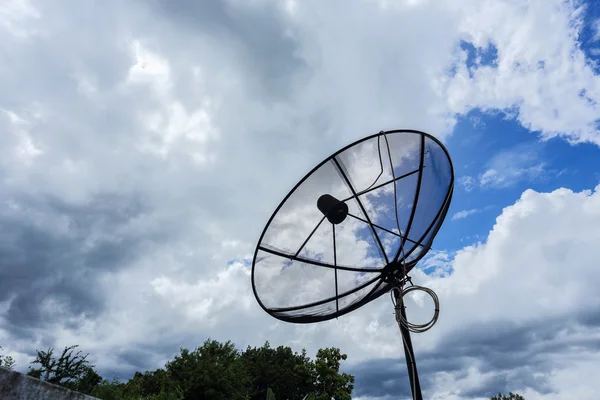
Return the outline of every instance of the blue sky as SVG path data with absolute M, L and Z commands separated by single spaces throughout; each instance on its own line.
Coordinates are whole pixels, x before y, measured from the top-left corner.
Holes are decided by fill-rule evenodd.
M 177 1 L 130 2 L 107 0 L 99 4 L 64 0 L 12 0 L 0 2 L 0 53 L 9 55 L 0 66 L 0 264 L 0 345 L 24 371 L 38 349 L 79 344 L 104 376 L 130 376 L 134 371 L 158 368 L 183 346 L 194 347 L 208 337 L 233 341 L 240 349 L 268 342 L 314 353 L 321 347 L 334 346 L 349 354 L 345 367 L 357 373 L 356 400 L 386 400 L 408 394 L 402 347 L 387 295 L 340 319 L 316 325 L 283 324 L 262 311 L 253 296 L 248 265 L 265 223 L 286 192 L 315 165 L 345 145 L 382 130 L 409 128 L 429 132 L 446 143 L 455 165 L 456 185 L 451 209 L 435 243 L 427 274 L 415 270 L 413 280 L 436 290 L 443 306 L 438 324 L 414 340 L 427 398 L 486 400 L 493 391 L 522 391 L 527 400 L 595 399 L 600 391 L 599 294 L 600 192 L 600 4 L 596 1 L 535 0 L 259 1 Z M 426 318 L 430 310 L 410 298 L 409 315 Z
M 503 208 L 514 204 L 527 188 L 540 192 L 551 192 L 560 188 L 568 188 L 577 192 L 600 185 L 600 149 L 595 144 L 585 143 L 572 145 L 558 138 L 542 141 L 537 134 L 524 128 L 510 115 L 504 112 L 474 110 L 459 119 L 453 133 L 444 144 L 450 153 L 455 171 L 455 189 L 452 202 L 444 224 L 434 242 L 433 249 L 452 253 L 468 245 L 484 241 Z M 359 238 L 372 240 L 371 246 L 376 247 L 366 226 Z M 379 254 L 374 247 L 372 255 Z
M 483 240 L 494 225 L 496 218 L 504 207 L 514 204 L 520 197 L 524 190 L 529 189 L 542 192 L 550 192 L 564 186 L 578 192 L 595 187 L 600 181 L 600 150 L 597 146 L 587 143 L 571 145 L 557 138 L 546 141 L 540 141 L 535 132 L 528 131 L 504 113 L 486 113 L 476 110 L 463 117 L 456 126 L 455 131 L 446 144 L 454 163 L 456 184 L 453 200 L 444 227 L 438 235 L 433 247 L 440 250 L 454 251 L 472 243 Z M 491 180 L 482 182 L 482 177 L 486 172 L 497 167 L 498 175 Z M 460 219 L 463 211 L 470 213 Z
M 445 227 L 436 238 L 435 248 L 452 252 L 470 243 L 484 239 L 493 226 L 496 218 L 501 209 L 514 203 L 527 188 L 547 193 L 564 186 L 577 192 L 594 187 L 600 182 L 600 155 L 598 147 L 589 143 L 573 145 L 557 138 L 546 141 L 539 140 L 539 132 L 530 131 L 517 122 L 514 117 L 515 110 L 504 111 L 475 109 L 459 119 L 453 134 L 445 144 L 452 155 L 457 183 L 455 192 Z M 600 72 L 600 44 L 598 26 L 600 18 L 600 4 L 592 1 L 587 3 L 583 15 L 580 36 L 580 47 L 596 73 Z M 461 48 L 468 53 L 466 64 L 469 69 L 476 69 L 482 66 L 495 66 L 499 51 L 493 43 L 484 48 L 478 48 L 468 41 L 461 41 Z M 481 177 L 486 171 L 499 167 L 498 174 L 504 177 L 505 182 L 495 183 L 498 177 L 492 181 L 482 184 Z M 597 122 L 600 127 L 600 115 Z
M 598 32 L 598 20 L 600 17 L 600 5 L 596 2 L 591 1 L 584 3 L 587 5 L 583 18 L 583 24 L 580 37 L 582 50 L 584 51 L 589 60 L 596 63 L 594 67 L 596 73 L 600 72 L 600 48 Z

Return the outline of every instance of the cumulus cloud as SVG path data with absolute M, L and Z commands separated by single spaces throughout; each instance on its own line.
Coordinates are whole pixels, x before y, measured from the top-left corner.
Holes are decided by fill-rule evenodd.
M 539 132 L 544 139 L 560 136 L 574 143 L 581 142 L 600 143 L 598 136 L 598 123 L 600 91 L 600 79 L 578 45 L 577 37 L 582 24 L 582 16 L 585 11 L 585 3 L 581 1 L 531 1 L 516 3 L 508 1 L 452 1 L 454 7 L 464 7 L 468 12 L 461 21 L 460 30 L 465 40 L 482 51 L 492 46 L 497 50 L 498 57 L 492 65 L 482 64 L 468 67 L 466 63 L 466 51 L 458 58 L 452 77 L 441 79 L 441 84 L 449 100 L 452 111 L 463 113 L 474 107 L 489 110 L 504 110 L 530 130 Z
M 432 330 L 413 338 L 420 374 L 430 398 L 469 398 L 484 399 L 499 391 L 518 391 L 533 399 L 568 397 L 575 387 L 582 387 L 581 398 L 594 398 L 594 384 L 586 378 L 596 373 L 589 369 L 578 381 L 570 368 L 581 370 L 600 360 L 600 344 L 598 336 L 600 299 L 594 285 L 598 256 L 591 248 L 600 238 L 600 185 L 595 190 L 575 193 L 567 189 L 559 189 L 550 193 L 538 193 L 528 189 L 515 204 L 504 209 L 485 242 L 458 251 L 454 257 L 442 259 L 453 272 L 443 276 L 415 274 L 415 281 L 435 289 L 441 300 L 441 313 L 439 322 Z M 409 394 L 410 390 L 404 370 L 403 360 L 383 358 L 356 365 L 354 370 L 359 378 L 366 381 L 356 395 L 383 399 L 393 393 Z M 407 312 L 410 318 L 425 320 L 432 310 L 409 301 Z
M 195 346 L 208 336 L 245 346 L 266 340 L 314 350 L 327 345 L 342 347 L 355 362 L 401 354 L 401 345 L 389 303 L 381 299 L 346 317 L 318 325 L 298 326 L 277 322 L 259 308 L 252 293 L 248 263 L 264 223 L 287 190 L 308 170 L 339 147 L 367 134 L 399 127 L 415 127 L 443 137 L 451 134 L 456 116 L 474 108 L 518 110 L 517 121 L 547 138 L 558 135 L 573 141 L 598 142 L 597 119 L 598 80 L 577 47 L 578 3 L 452 1 L 433 8 L 431 2 L 209 2 L 181 1 L 130 2 L 104 1 L 101 6 L 82 2 L 13 0 L 0 4 L 0 49 L 9 56 L 0 66 L 0 179 L 1 183 L 0 236 L 0 341 L 24 370 L 35 349 L 79 343 L 104 374 L 121 373 L 158 366 L 182 346 Z M 500 365 L 491 359 L 513 328 L 522 330 L 521 345 L 531 339 L 526 327 L 539 320 L 539 335 L 554 345 L 553 327 L 542 322 L 570 317 L 574 332 L 560 333 L 588 350 L 587 357 L 572 361 L 581 372 L 596 359 L 586 332 L 598 322 L 581 310 L 594 310 L 593 273 L 597 258 L 589 249 L 597 240 L 597 193 L 571 193 L 567 189 L 548 194 L 526 192 L 516 206 L 504 210 L 486 243 L 462 250 L 455 258 L 439 256 L 429 261 L 446 272 L 417 277 L 438 290 L 443 301 L 442 320 L 431 332 L 414 341 L 420 358 L 431 361 L 428 394 L 480 395 L 498 372 L 510 382 L 518 378 L 508 373 L 508 365 L 524 365 L 526 358 L 510 358 Z M 570 353 L 544 347 L 545 356 L 524 351 L 518 356 L 540 358 L 520 380 L 554 372 L 556 379 L 524 382 L 536 393 L 564 393 L 578 382 L 576 375 L 546 367 L 552 362 L 567 362 Z M 468 71 L 460 40 L 485 48 L 492 42 L 498 49 L 498 62 Z M 506 330 L 498 341 L 479 343 L 506 320 Z M 470 363 L 480 353 L 462 347 L 471 340 L 491 358 Z M 448 364 L 434 362 L 451 345 L 463 353 L 448 353 Z M 563 280 L 565 264 L 570 265 L 569 281 Z M 369 395 L 369 383 L 364 380 L 362 394 Z

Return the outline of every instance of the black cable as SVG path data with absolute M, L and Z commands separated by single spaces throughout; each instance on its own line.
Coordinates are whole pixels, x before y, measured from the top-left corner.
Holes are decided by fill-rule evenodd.
M 438 296 L 432 289 L 420 286 L 413 285 L 411 281 L 411 285 L 405 289 L 398 287 L 392 288 L 392 302 L 396 311 L 396 319 L 399 324 L 401 324 L 411 332 L 414 333 L 422 333 L 430 329 L 437 321 L 439 317 L 440 304 Z M 432 318 L 429 322 L 422 324 L 415 324 L 410 322 L 405 318 L 402 317 L 398 312 L 401 307 L 405 307 L 403 299 L 406 295 L 413 291 L 421 291 L 427 293 L 432 299 L 434 303 L 434 314 Z M 406 280 L 410 281 L 410 279 Z
M 392 175 L 392 179 L 394 180 L 394 197 L 395 213 L 395 217 L 399 235 L 402 235 L 402 232 L 400 226 L 398 214 L 397 193 L 397 187 L 395 179 L 395 173 L 389 143 L 387 137 L 387 136 L 384 132 L 384 138 L 386 142 L 387 151 Z
M 380 173 L 372 184 L 361 192 L 360 194 L 369 190 L 374 186 L 382 175 L 383 173 L 383 164 L 380 145 L 380 140 L 381 136 L 378 136 L 378 141 L 377 143 L 378 147 L 378 151 L 380 166 Z

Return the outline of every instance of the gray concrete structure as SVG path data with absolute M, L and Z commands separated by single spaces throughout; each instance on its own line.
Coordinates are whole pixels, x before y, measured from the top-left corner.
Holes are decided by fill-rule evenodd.
M 8 370 L 0 367 L 0 399 L 5 400 L 98 400 L 96 398 L 36 379 L 16 371 Z

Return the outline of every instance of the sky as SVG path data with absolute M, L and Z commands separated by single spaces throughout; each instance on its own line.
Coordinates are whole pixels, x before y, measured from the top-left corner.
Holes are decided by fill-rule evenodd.
M 412 337 L 425 397 L 433 399 L 484 399 L 500 391 L 518 391 L 528 399 L 596 399 L 600 384 L 600 295 L 596 285 L 600 280 L 600 104 L 600 7 L 596 1 L 515 0 L 195 1 L 123 1 L 9 0 L 0 3 L 0 182 L 0 344 L 24 371 L 38 349 L 79 344 L 103 376 L 131 376 L 134 371 L 159 368 L 182 347 L 194 348 L 208 338 L 233 341 L 240 349 L 268 342 L 315 354 L 319 347 L 336 346 L 349 355 L 343 368 L 357 376 L 354 398 L 384 400 L 410 395 L 401 341 L 386 295 L 341 318 L 317 324 L 299 325 L 280 322 L 261 310 L 252 292 L 249 264 L 265 223 L 286 193 L 315 165 L 348 143 L 386 129 L 419 129 L 435 135 L 450 150 L 457 182 L 450 210 L 428 256 L 413 273 L 414 282 L 433 288 L 441 300 L 440 320 L 430 331 Z M 420 297 L 407 300 L 409 318 L 427 318 L 432 308 Z

